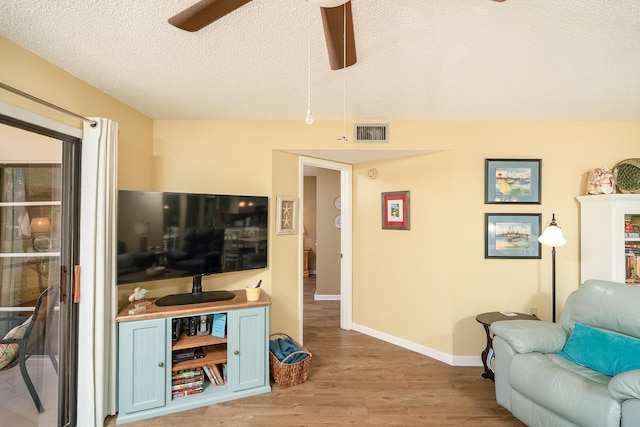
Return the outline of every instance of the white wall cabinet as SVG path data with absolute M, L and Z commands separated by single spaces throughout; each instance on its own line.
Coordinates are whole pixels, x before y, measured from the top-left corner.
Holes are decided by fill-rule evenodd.
M 601 279 L 624 283 L 640 284 L 639 274 L 640 250 L 640 237 L 636 237 L 634 231 L 640 229 L 640 195 L 632 194 L 614 194 L 610 195 L 599 195 L 581 196 L 577 198 L 581 206 L 580 228 L 581 232 L 581 282 L 590 279 Z
M 247 302 L 245 292 L 241 291 L 230 301 L 193 305 L 166 307 L 149 306 L 148 311 L 132 315 L 128 315 L 128 306 L 118 317 L 118 377 L 119 403 L 117 424 L 121 424 L 245 397 L 270 391 L 268 350 L 269 298 L 263 291 L 258 302 Z M 172 374 L 178 371 L 213 364 L 226 364 L 227 384 L 215 385 L 205 380 L 204 389 L 201 393 L 186 396 L 172 397 Z M 172 319 L 226 313 L 226 334 L 224 338 L 209 336 L 189 336 L 185 334 L 176 342 L 172 341 Z M 172 363 L 172 351 L 202 346 L 206 349 L 206 357 Z

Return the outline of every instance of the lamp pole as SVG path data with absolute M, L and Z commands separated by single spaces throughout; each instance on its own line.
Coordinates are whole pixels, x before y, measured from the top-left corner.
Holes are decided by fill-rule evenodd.
M 554 245 L 552 248 L 552 315 L 553 323 L 556 323 L 556 248 Z
M 554 324 L 556 321 L 556 246 L 562 246 L 566 244 L 566 240 L 564 237 L 562 232 L 555 219 L 555 214 L 553 213 L 551 221 L 542 234 L 537 240 L 543 245 L 552 247 L 552 317 Z

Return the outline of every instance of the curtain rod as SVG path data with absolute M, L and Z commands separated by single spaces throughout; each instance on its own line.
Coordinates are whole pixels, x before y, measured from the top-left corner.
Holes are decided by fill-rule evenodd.
M 58 111 L 77 118 L 82 120 L 85 122 L 90 123 L 90 126 L 93 127 L 97 126 L 97 122 L 83 116 L 77 114 L 58 106 L 26 93 L 0 82 L 0 88 L 4 89 L 18 95 Z

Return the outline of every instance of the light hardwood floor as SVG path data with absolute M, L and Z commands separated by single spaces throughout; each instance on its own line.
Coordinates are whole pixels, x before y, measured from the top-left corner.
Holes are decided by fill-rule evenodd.
M 303 384 L 283 389 L 274 383 L 270 393 L 128 424 L 132 427 L 165 427 L 178 425 L 196 427 L 221 425 L 230 426 L 333 426 L 342 425 L 365 426 L 468 426 L 515 427 L 524 425 L 495 402 L 494 383 L 480 376 L 482 367 L 453 367 L 413 352 L 353 331 L 344 331 L 339 328 L 339 301 L 314 301 L 315 282 L 312 278 L 305 281 L 304 345 L 313 355 L 308 380 Z M 115 427 L 115 418 L 110 417 L 104 427 Z M 479 325 L 478 334 L 484 333 Z

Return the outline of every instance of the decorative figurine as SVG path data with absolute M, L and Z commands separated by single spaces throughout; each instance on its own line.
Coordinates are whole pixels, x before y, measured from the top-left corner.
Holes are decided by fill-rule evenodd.
M 133 302 L 137 300 L 143 299 L 148 292 L 149 291 L 143 288 L 137 287 L 134 289 L 134 293 L 130 295 L 128 299 L 129 299 L 130 302 Z
M 149 291 L 143 288 L 136 287 L 133 294 L 131 294 L 128 298 L 130 302 L 135 304 L 135 307 L 133 309 L 129 310 L 129 314 L 135 314 L 142 311 L 146 310 L 146 306 L 151 304 L 149 301 L 143 301 L 139 303 L 135 303 L 137 301 L 142 300 Z

